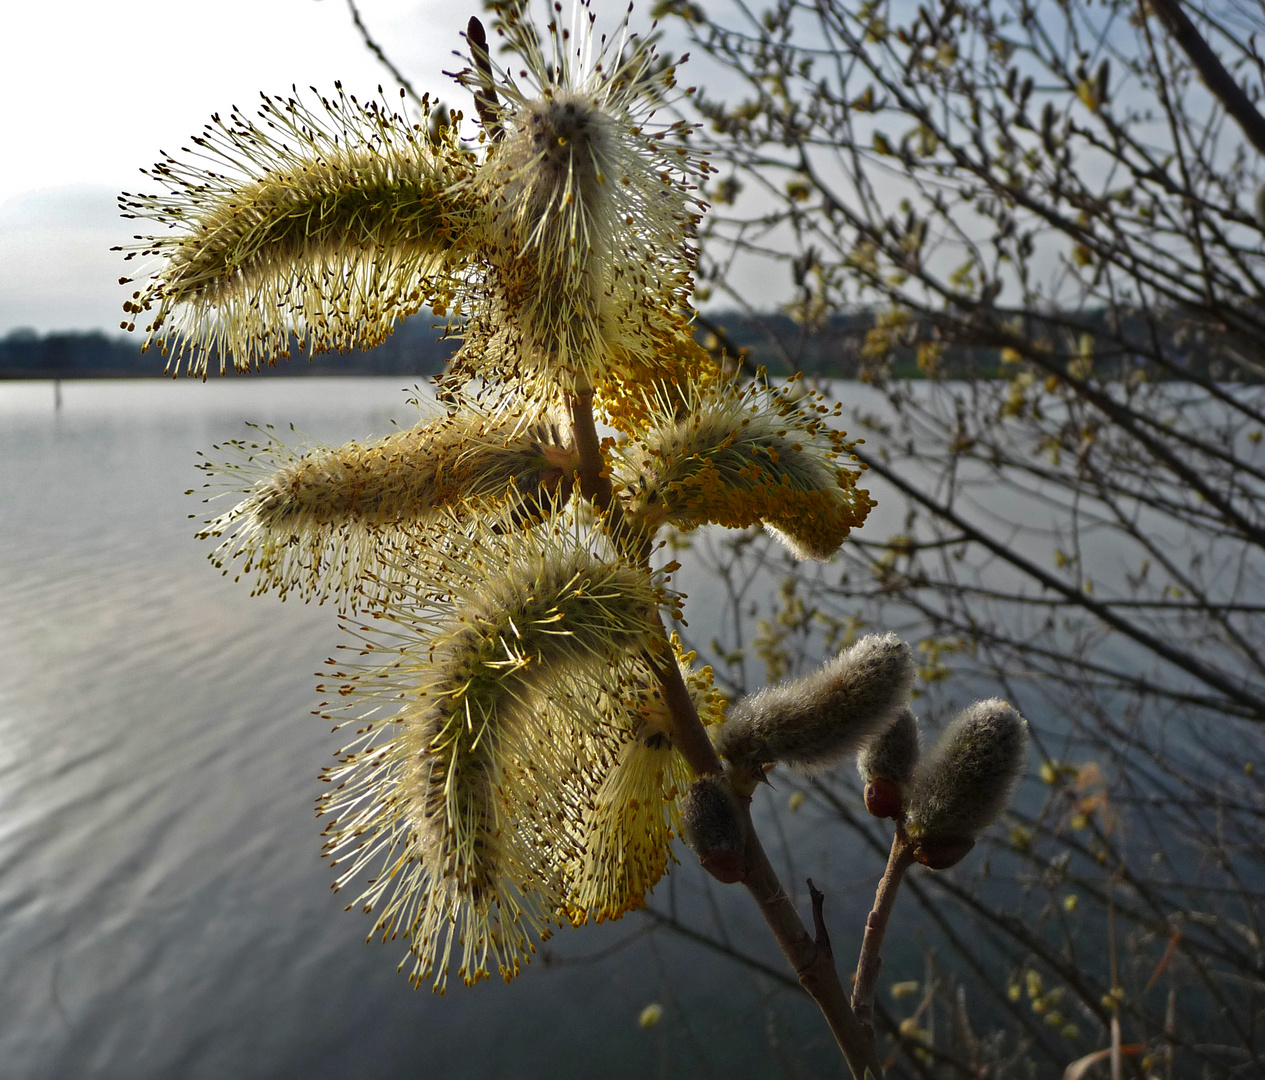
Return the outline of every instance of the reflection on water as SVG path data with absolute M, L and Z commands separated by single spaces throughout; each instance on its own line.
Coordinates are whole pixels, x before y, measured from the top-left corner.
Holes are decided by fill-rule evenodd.
M 644 936 L 598 963 L 537 963 L 513 986 L 456 987 L 444 999 L 412 991 L 394 968 L 404 948 L 363 945 L 370 923 L 331 894 L 311 807 L 334 742 L 306 711 L 314 703 L 313 674 L 339 641 L 333 611 L 257 598 L 214 573 L 187 517 L 203 507 L 181 493 L 200 484 L 195 453 L 243 433 L 242 420 L 295 426 L 323 443 L 385 433 L 416 418 L 395 380 L 294 379 L 269 381 L 64 383 L 58 412 L 51 383 L 0 383 L 0 597 L 9 627 L 0 687 L 0 1072 L 22 1078 L 378 1077 L 771 1075 L 780 1052 L 766 1037 L 769 1008 L 803 1036 L 795 1056 L 802 1061 L 835 1062 L 814 1016 L 794 999 L 679 939 Z M 613 926 L 563 932 L 548 945 L 552 959 L 604 951 L 648 924 L 632 916 Z M 658 888 L 655 901 L 708 921 L 699 873 L 687 864 Z M 835 908 L 840 924 L 856 926 L 877 866 L 835 871 L 833 880 L 865 884 Z M 663 1025 L 647 1033 L 635 1025 L 642 1006 L 657 999 L 669 1007 Z M 811 855 L 820 874 L 848 856 L 828 849 Z M 773 961 L 761 937 L 753 949 Z

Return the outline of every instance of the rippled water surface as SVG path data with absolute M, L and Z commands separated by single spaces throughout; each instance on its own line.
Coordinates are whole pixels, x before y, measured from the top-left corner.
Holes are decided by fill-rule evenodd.
M 396 380 L 311 379 L 65 383 L 59 412 L 50 383 L 0 383 L 0 599 L 9 629 L 0 683 L 0 1075 L 26 1078 L 376 1077 L 778 1075 L 781 1050 L 767 1031 L 769 1010 L 784 1010 L 782 1035 L 804 1028 L 795 1057 L 835 1064 L 812 1016 L 768 984 L 677 938 L 645 936 L 645 918 L 560 934 L 516 984 L 453 988 L 444 998 L 413 992 L 395 968 L 403 948 L 363 943 L 371 922 L 331 893 L 312 806 L 334 742 L 314 717 L 314 673 L 339 642 L 333 611 L 257 597 L 213 571 L 188 519 L 203 507 L 182 492 L 199 484 L 195 452 L 244 433 L 243 420 L 295 425 L 325 443 L 389 432 L 391 416 L 407 425 L 417 416 Z M 682 866 L 656 892 L 655 903 L 707 917 L 697 870 Z M 664 1024 L 642 1032 L 635 1017 L 652 1000 L 669 1006 Z

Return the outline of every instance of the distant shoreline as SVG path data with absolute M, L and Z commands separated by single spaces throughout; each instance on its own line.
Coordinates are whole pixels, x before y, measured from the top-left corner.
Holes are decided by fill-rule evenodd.
M 708 313 L 697 318 L 696 338 L 709 349 L 723 346 L 731 355 L 742 354 L 750 367 L 765 367 L 774 378 L 800 371 L 809 376 L 844 380 L 871 377 L 920 380 L 928 377 L 913 344 L 897 346 L 875 372 L 873 359 L 867 359 L 867 340 L 877 320 L 873 311 L 837 315 L 821 326 L 806 327 L 781 314 Z M 0 381 L 173 378 L 162 370 L 166 361 L 158 350 L 142 354 L 138 339 L 100 332 L 39 334 L 29 330 L 14 330 L 0 340 Z M 322 354 L 309 359 L 293 344 L 292 357 L 248 373 L 253 377 L 351 377 L 384 376 L 424 379 L 441 373 L 460 343 L 454 337 L 444 338 L 435 316 L 425 311 L 402 321 L 388 339 L 372 350 Z M 1003 370 L 1000 349 L 948 345 L 937 355 L 934 376 L 947 379 L 1008 377 L 1015 369 Z M 1183 347 L 1173 340 L 1164 350 L 1198 378 L 1241 381 L 1246 373 L 1204 348 Z M 1134 375 L 1139 364 L 1104 333 L 1095 350 L 1094 378 L 1107 382 Z M 1068 334 L 1054 319 L 1038 330 L 1055 344 Z M 1096 326 L 1105 313 L 1079 313 L 1076 324 Z M 211 357 L 208 378 L 219 378 L 219 357 Z M 919 332 L 934 333 L 929 325 Z

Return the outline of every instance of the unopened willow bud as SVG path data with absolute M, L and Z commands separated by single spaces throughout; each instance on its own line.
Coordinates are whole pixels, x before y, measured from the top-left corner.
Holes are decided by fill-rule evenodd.
M 1027 723 L 1012 706 L 996 698 L 975 703 L 952 721 L 916 775 L 907 810 L 907 834 L 915 845 L 914 858 L 933 869 L 944 869 L 955 864 L 969 852 L 978 836 L 996 820 L 1006 806 L 1026 760 Z
M 808 676 L 766 688 L 734 704 L 717 738 L 717 749 L 725 758 L 752 771 L 769 762 L 782 762 L 804 769 L 822 768 L 854 754 L 867 739 L 881 731 L 907 701 L 915 671 L 910 648 L 894 634 L 869 635 Z
M 682 830 L 685 841 L 698 856 L 705 870 L 720 881 L 727 884 L 743 880 L 746 876 L 744 861 L 744 836 L 732 795 L 725 780 L 721 777 L 706 775 L 698 778 L 687 792 L 682 804 Z
M 888 727 L 864 746 L 858 756 L 858 769 L 865 783 L 864 799 L 867 810 L 878 818 L 898 818 L 903 816 L 904 796 L 917 764 L 920 748 L 919 729 L 912 710 L 905 706 Z

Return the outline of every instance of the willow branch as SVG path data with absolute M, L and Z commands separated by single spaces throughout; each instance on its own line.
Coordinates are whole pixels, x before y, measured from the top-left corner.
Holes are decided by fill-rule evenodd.
M 722 766 L 709 737 L 697 714 L 693 701 L 675 658 L 669 648 L 662 659 L 653 664 L 671 717 L 670 739 L 674 748 L 680 752 L 696 775 L 720 774 Z M 663 635 L 667 639 L 666 627 Z
M 779 946 L 794 970 L 800 983 L 819 1006 L 856 1080 L 864 1078 L 868 1070 L 876 1078 L 882 1076 L 882 1067 L 878 1060 L 871 1035 L 858 1019 L 849 1003 L 827 942 L 820 943 L 809 933 L 772 867 L 750 819 L 750 798 L 737 799 L 747 839 L 745 858 L 747 875 L 744 884 L 758 905 Z
M 569 400 L 576 452 L 580 460 L 579 476 L 581 491 L 585 498 L 609 514 L 619 513 L 619 509 L 601 452 L 596 430 L 592 406 L 593 390 L 576 391 Z
M 1248 710 L 1253 721 L 1265 721 L 1265 701 L 1219 672 L 1123 618 L 1119 614 L 1053 575 L 1048 573 L 1004 544 L 977 529 L 946 504 L 939 502 L 910 483 L 876 457 L 854 450 L 857 459 L 939 518 L 1045 587 L 1093 614 L 1103 623 L 1137 642 L 1175 666 L 1191 674 L 1232 702 Z
M 1146 4 L 1158 17 L 1166 31 L 1186 54 L 1208 88 L 1219 100 L 1258 152 L 1265 156 L 1265 120 L 1184 11 L 1179 0 L 1147 0 Z
M 366 47 L 391 74 L 396 81 L 418 105 L 424 105 L 423 99 L 419 96 L 411 83 L 390 60 L 383 50 L 371 36 L 362 20 L 358 9 L 355 0 L 347 0 L 348 7 L 354 23 Z
M 857 1020 L 844 991 L 824 932 L 818 941 L 809 933 L 771 865 L 756 832 L 750 814 L 750 797 L 736 799 L 741 827 L 746 839 L 744 854 L 745 885 L 757 903 L 778 944 L 803 987 L 818 1004 L 856 1080 L 864 1080 L 868 1072 L 876 1079 L 883 1074 L 869 1031 Z M 671 650 L 666 648 L 652 661 L 671 717 L 670 740 L 697 775 L 721 773 L 722 765 L 704 728 Z M 580 459 L 578 474 L 581 493 L 607 514 L 615 530 L 623 528 L 622 510 L 608 477 L 594 423 L 591 390 L 574 393 L 569 401 L 576 451 Z
M 872 1026 L 874 996 L 882 961 L 881 952 L 885 934 L 904 873 L 913 862 L 913 847 L 905 838 L 903 828 L 898 827 L 893 839 L 887 866 L 877 889 L 873 908 L 867 918 L 864 936 L 857 967 L 851 1004 L 859 1022 Z

